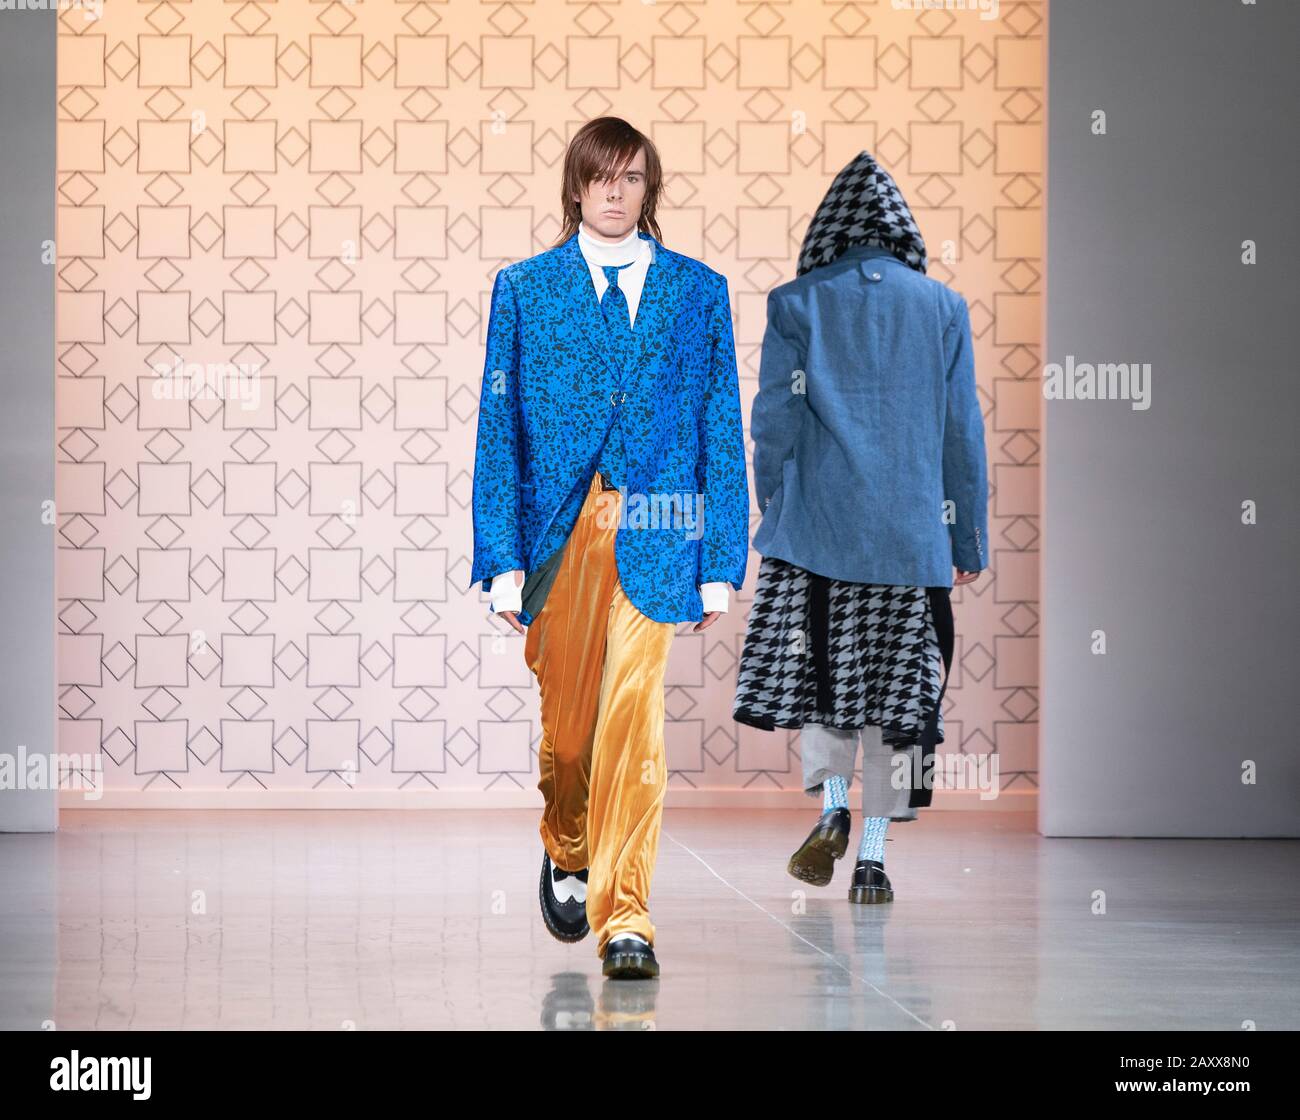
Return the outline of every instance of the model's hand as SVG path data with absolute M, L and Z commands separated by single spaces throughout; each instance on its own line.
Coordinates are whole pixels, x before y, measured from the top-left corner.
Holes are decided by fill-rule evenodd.
M 966 572 L 959 569 L 955 569 L 954 586 L 959 586 L 971 583 L 978 577 L 979 572 Z
M 724 612 L 716 611 L 705 614 L 701 621 L 695 624 L 692 631 L 700 631 L 709 627 Z
M 506 611 L 502 612 L 497 612 L 497 616 L 506 620 L 518 633 L 523 634 L 527 631 L 524 625 L 520 622 L 515 611 Z
M 521 634 L 525 632 L 525 627 L 518 619 L 516 611 L 512 610 L 489 612 L 489 617 L 494 614 L 505 619 L 515 630 Z M 507 573 L 503 573 L 496 578 L 504 578 L 513 574 L 515 587 L 522 587 L 524 581 L 524 574 L 520 569 Z

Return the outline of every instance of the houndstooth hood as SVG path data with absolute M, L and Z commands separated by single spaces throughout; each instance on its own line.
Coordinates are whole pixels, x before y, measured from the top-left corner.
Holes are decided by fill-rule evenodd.
M 848 248 L 855 245 L 876 245 L 887 249 L 898 259 L 924 274 L 928 263 L 923 238 L 907 204 L 891 176 L 864 149 L 837 174 L 809 224 L 799 255 L 796 275 L 802 275 L 813 268 L 833 262 Z

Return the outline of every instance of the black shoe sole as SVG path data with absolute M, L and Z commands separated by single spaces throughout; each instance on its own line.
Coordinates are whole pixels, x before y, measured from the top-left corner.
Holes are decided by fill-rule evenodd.
M 851 903 L 860 904 L 871 904 L 884 903 L 893 901 L 894 893 L 892 889 L 881 887 L 868 887 L 857 886 L 849 888 L 848 899 Z
M 659 973 L 658 963 L 652 958 L 640 953 L 607 954 L 602 969 L 603 976 L 610 979 L 648 979 L 657 977 Z
M 835 861 L 843 857 L 848 848 L 848 835 L 836 829 L 824 828 L 811 835 L 789 860 L 787 870 L 790 875 L 799 880 L 817 886 L 828 885 L 832 880 Z
M 546 900 L 546 888 L 547 866 L 544 862 L 539 880 L 539 902 L 545 926 L 550 934 L 556 939 L 565 943 L 575 943 L 584 939 L 590 933 L 590 928 L 585 918 L 581 929 L 577 931 L 572 930 L 556 925 Z

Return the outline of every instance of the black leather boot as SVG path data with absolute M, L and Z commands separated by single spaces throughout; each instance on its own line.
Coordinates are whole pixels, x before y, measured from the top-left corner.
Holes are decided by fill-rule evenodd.
M 868 904 L 889 902 L 893 900 L 894 894 L 890 881 L 885 873 L 883 862 L 872 860 L 858 860 L 855 866 L 851 886 L 847 895 L 851 903 Z
M 795 878 L 813 885 L 824 886 L 831 881 L 835 861 L 843 857 L 848 847 L 850 827 L 850 814 L 848 809 L 840 807 L 824 813 L 803 843 L 788 861 L 787 870 Z

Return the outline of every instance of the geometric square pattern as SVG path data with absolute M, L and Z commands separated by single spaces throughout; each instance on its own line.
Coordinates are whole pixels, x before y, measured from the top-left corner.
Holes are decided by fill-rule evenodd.
M 948 751 L 1001 755 L 1003 788 L 1036 785 L 1039 409 L 1043 159 L 1044 10 L 1040 2 L 1003 2 L 991 21 L 977 11 L 861 3 L 456 6 L 398 0 L 345 3 L 145 4 L 108 0 L 101 21 L 72 6 L 59 14 L 56 381 L 60 723 L 64 749 L 103 744 L 108 789 L 529 789 L 537 784 L 538 701 L 517 634 L 487 615 L 485 596 L 464 591 L 470 571 L 472 464 L 488 300 L 496 268 L 549 247 L 558 229 L 555 202 L 564 143 L 583 121 L 608 112 L 626 117 L 656 139 L 668 172 L 660 217 L 666 243 L 728 275 L 746 420 L 755 393 L 767 290 L 789 279 L 807 222 L 835 173 L 864 146 L 896 177 L 924 232 L 934 275 L 962 292 L 970 308 L 990 462 L 992 570 L 954 596 L 960 640 L 948 695 Z M 730 719 L 736 669 L 759 558 L 752 553 L 748 584 L 713 628 L 676 637 L 667 676 L 667 741 L 673 787 L 798 789 L 797 734 L 753 732 Z

